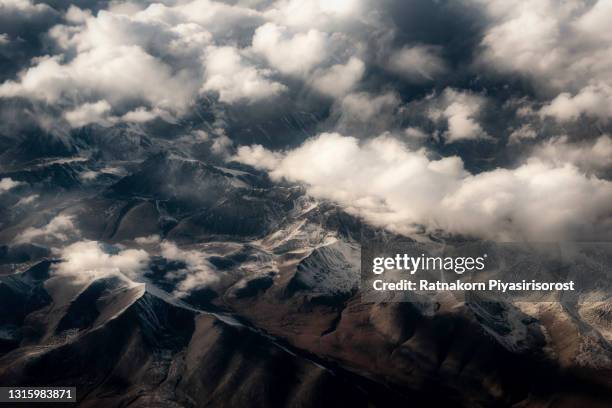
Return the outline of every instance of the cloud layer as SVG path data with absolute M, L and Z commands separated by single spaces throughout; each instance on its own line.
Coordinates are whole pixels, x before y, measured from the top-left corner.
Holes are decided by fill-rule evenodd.
M 534 79 L 538 90 L 544 94 L 557 95 L 554 101 L 542 112 L 562 120 L 576 119 L 581 114 L 607 119 L 612 118 L 612 95 L 610 86 L 612 78 L 612 47 L 607 27 L 612 15 L 612 7 L 608 1 L 600 0 L 593 2 L 576 0 L 564 2 L 553 0 L 520 0 L 513 2 L 498 0 L 471 0 L 484 9 L 490 18 L 490 24 L 485 33 L 482 42 L 485 50 L 480 57 L 487 67 L 493 67 L 502 72 L 516 72 Z
M 313 195 L 335 201 L 376 224 L 408 232 L 423 228 L 498 238 L 596 237 L 609 236 L 608 212 L 612 123 L 612 49 L 607 27 L 612 17 L 612 8 L 606 0 L 466 0 L 459 2 L 340 0 L 287 0 L 226 2 L 207 0 L 89 3 L 91 8 L 40 4 L 27 0 L 0 1 L 0 69 L 1 147 L 24 152 L 18 143 L 34 134 L 52 134 L 66 150 L 80 149 L 94 157 L 128 130 L 141 158 L 149 154 L 148 145 L 218 162 L 234 159 L 269 171 L 273 179 L 306 184 Z M 62 239 L 61 218 L 47 225 L 29 228 L 22 240 Z M 11 178 L 2 176 L 0 191 L 19 191 Z M 83 180 L 93 185 L 101 172 L 91 170 L 82 173 Z M 206 281 L 205 264 L 191 266 Z
M 612 182 L 588 176 L 572 164 L 547 161 L 534 156 L 514 169 L 499 169 L 473 174 L 465 170 L 462 160 L 457 155 L 433 160 L 426 149 L 412 150 L 397 139 L 389 136 L 379 136 L 361 144 L 358 139 L 334 133 L 325 133 L 307 141 L 298 148 L 280 153 L 271 152 L 260 146 L 240 147 L 235 160 L 268 170 L 273 179 L 304 183 L 312 196 L 337 201 L 369 222 L 411 235 L 424 228 L 432 232 L 438 229 L 449 232 L 503 240 L 529 239 L 544 240 L 578 237 L 608 236 L 612 227 L 612 214 L 608 204 L 612 202 Z
M 355 86 L 364 73 L 364 63 L 358 58 L 359 51 L 352 39 L 333 30 L 335 19 L 353 18 L 351 1 L 341 7 L 325 5 L 313 2 L 307 7 L 291 2 L 277 2 L 262 10 L 205 0 L 195 0 L 169 5 L 158 3 L 143 5 L 114 3 L 111 8 L 94 13 L 72 5 L 64 14 L 64 23 L 52 27 L 47 34 L 58 52 L 51 55 L 42 55 L 31 60 L 31 66 L 23 68 L 15 78 L 0 84 L 0 98 L 24 98 L 61 107 L 69 126 L 80 127 L 95 123 L 106 126 L 122 122 L 143 122 L 158 117 L 169 120 L 183 116 L 202 98 L 210 95 L 227 104 L 251 103 L 272 98 L 288 90 L 283 78 L 300 81 L 305 86 L 332 97 L 342 96 Z M 332 31 L 323 31 L 291 18 L 282 25 L 276 23 L 297 7 L 316 17 L 325 16 Z M 45 5 L 34 5 L 24 0 L 4 6 L 4 13 L 17 12 L 33 14 L 53 9 Z

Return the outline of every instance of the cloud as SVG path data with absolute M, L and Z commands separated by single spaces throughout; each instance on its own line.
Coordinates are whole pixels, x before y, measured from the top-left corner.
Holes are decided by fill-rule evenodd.
M 374 95 L 364 92 L 352 93 L 343 98 L 340 103 L 340 110 L 344 120 L 349 121 L 355 121 L 366 122 L 370 121 L 384 113 L 397 109 L 400 103 L 399 97 L 394 92 L 389 92 L 379 95 Z
M 274 2 L 264 13 L 266 18 L 298 29 L 315 28 L 330 30 L 339 29 L 349 24 L 354 23 L 367 16 L 367 7 L 372 8 L 373 4 L 363 0 L 280 0 Z
M 81 127 L 93 123 L 103 124 L 108 126 L 112 124 L 112 122 L 109 118 L 109 114 L 111 110 L 111 105 L 106 101 L 102 100 L 95 103 L 86 103 L 71 111 L 65 112 L 64 116 L 69 123 L 74 127 Z
M 496 169 L 475 174 L 466 171 L 462 160 L 456 156 L 433 159 L 426 149 L 412 150 L 397 139 L 389 136 L 381 136 L 360 143 L 358 139 L 334 133 L 323 133 L 295 149 L 281 153 L 268 151 L 260 146 L 240 147 L 234 159 L 267 170 L 274 181 L 283 179 L 305 184 L 310 194 L 316 197 L 333 200 L 371 223 L 404 233 L 413 234 L 425 227 L 428 231 L 443 230 L 447 232 L 501 240 L 528 239 L 555 239 L 603 236 L 611 237 L 612 232 L 612 215 L 609 208 L 612 197 L 612 183 L 585 174 L 571 164 L 555 164 L 533 157 L 514 169 Z
M 537 2 L 529 0 L 518 1 L 514 6 L 505 5 L 500 1 L 493 0 L 489 1 L 476 1 L 485 5 L 485 10 L 489 12 L 493 22 L 486 32 L 482 43 L 486 48 L 483 57 L 500 69 L 515 70 L 521 72 L 529 72 L 535 75 L 541 75 L 545 72 L 549 72 L 556 68 L 556 64 L 561 63 L 560 56 L 554 48 L 560 40 L 560 26 L 570 15 L 569 7 L 554 7 L 555 2 L 546 0 Z
M 72 110 L 66 111 L 63 115 L 66 120 L 71 126 L 76 128 L 85 126 L 94 123 L 106 127 L 122 122 L 127 123 L 142 123 L 150 121 L 158 117 L 162 118 L 171 123 L 173 117 L 166 112 L 157 108 L 150 110 L 140 107 L 126 113 L 121 116 L 111 115 L 112 106 L 104 99 L 94 103 L 85 103 Z
M 266 149 L 260 145 L 253 145 L 251 146 L 240 146 L 237 151 L 237 153 L 234 157 L 234 160 L 259 168 L 267 169 L 271 170 L 277 167 L 283 157 L 281 153 L 276 153 Z
M 497 226 L 507 236 L 528 230 L 532 215 L 522 199 L 548 203 L 562 215 L 556 231 L 573 235 L 606 228 L 605 223 L 592 227 L 593 214 L 606 218 L 597 201 L 586 204 L 584 227 L 574 224 L 562 214 L 583 214 L 562 190 L 558 203 L 546 201 L 524 175 L 540 180 L 547 174 L 555 183 L 595 197 L 607 191 L 607 135 L 612 103 L 612 51 L 608 26 L 612 9 L 606 1 L 469 0 L 450 6 L 372 2 L 368 0 L 296 0 L 223 2 L 206 0 L 171 2 L 110 3 L 107 10 L 70 7 L 58 21 L 59 13 L 47 6 L 25 0 L 0 3 L 17 17 L 40 15 L 51 22 L 31 34 L 45 41 L 44 54 L 25 53 L 0 85 L 4 121 L 20 108 L 22 115 L 68 134 L 70 129 L 94 124 L 134 129 L 141 126 L 123 126 L 124 122 L 141 124 L 160 118 L 179 128 L 174 134 L 191 136 L 180 139 L 180 149 L 210 149 L 214 155 L 228 158 L 240 140 L 265 140 L 266 146 L 297 146 L 302 135 L 330 131 L 289 151 L 274 151 L 259 145 L 238 147 L 235 159 L 268 170 L 274 178 L 306 183 L 313 194 L 337 201 L 381 225 L 395 225 L 408 230 L 417 224 L 463 232 L 471 230 L 460 222 L 464 214 L 477 235 Z M 303 169 L 293 161 L 322 162 L 320 169 Z M 594 126 L 577 129 L 579 118 L 597 118 Z M 55 234 L 40 227 L 29 231 L 38 239 Z M 3 50 L 17 46 L 21 37 L 6 30 L 10 42 Z M 387 185 L 416 192 L 409 196 L 385 190 Z M 504 150 L 512 151 L 530 152 L 531 157 L 509 157 Z M 153 133 L 166 127 L 156 121 L 145 125 Z M 508 135 L 508 144 L 490 143 L 499 134 Z M 27 134 L 4 124 L 2 134 Z M 371 187 L 353 180 L 353 173 L 373 182 Z M 410 8 L 412 13 L 403 20 L 393 12 Z M 442 150 L 442 156 L 418 147 L 425 145 Z M 521 163 L 504 170 L 495 166 L 503 162 Z M 478 175 L 465 170 L 483 167 L 490 169 Z M 470 210 L 463 197 L 478 197 Z M 93 180 L 97 174 L 83 170 L 82 178 Z M 481 12 L 467 18 L 475 3 Z M 544 227 L 541 235 L 552 234 L 554 227 Z M 437 159 L 452 152 L 464 156 Z M 196 128 L 206 129 L 207 135 L 193 133 Z M 491 197 L 484 196 L 482 185 L 490 189 Z M 567 133 L 568 138 L 545 139 Z
M 570 163 L 576 166 L 587 173 L 592 173 L 604 175 L 612 169 L 612 140 L 609 135 L 603 135 L 592 141 L 583 141 L 571 143 L 567 136 L 556 137 L 542 143 L 535 148 L 532 154 L 536 157 L 559 166 Z
M 50 9 L 49 5 L 43 4 L 35 4 L 28 0 L 0 0 L 0 9 L 3 14 L 20 13 L 26 15 L 32 15 L 42 13 L 44 13 Z
M 267 23 L 256 29 L 252 42 L 252 49 L 265 57 L 269 64 L 284 74 L 303 76 L 309 72 L 327 58 L 327 46 L 328 39 L 326 34 L 314 29 L 303 32 L 292 34 L 284 27 L 271 23 Z
M 315 72 L 311 81 L 313 87 L 321 93 L 336 97 L 343 96 L 353 89 L 362 77 L 365 71 L 365 64 L 359 59 L 355 57 L 351 57 L 345 64 L 336 64 L 327 69 L 322 69 Z
M 437 99 L 431 99 L 431 106 L 428 113 L 429 118 L 437 122 L 442 121 L 446 123 L 447 129 L 442 135 L 447 143 L 451 143 L 466 140 L 491 139 L 478 122 L 477 118 L 485 102 L 485 98 L 479 95 L 466 91 L 457 90 L 447 87 Z
M 218 2 L 198 0 L 169 6 L 158 3 L 126 12 L 122 9 L 100 10 L 96 15 L 73 6 L 66 12 L 66 23 L 53 27 L 48 35 L 55 43 L 56 54 L 33 58 L 30 67 L 22 70 L 15 79 L 0 84 L 0 98 L 21 97 L 53 105 L 64 111 L 63 115 L 71 126 L 78 127 L 94 122 L 106 126 L 120 122 L 145 122 L 157 117 L 167 120 L 186 114 L 198 98 L 200 89 L 214 89 L 221 92 L 224 100 L 259 99 L 264 95 L 275 95 L 283 89 L 281 85 L 266 79 L 267 73 L 240 58 L 220 61 L 220 54 L 214 49 L 205 61 L 207 51 L 215 39 L 219 41 L 230 32 L 240 36 L 242 23 L 256 24 L 252 29 L 263 22 L 257 11 Z M 214 72 L 215 78 L 204 78 L 205 62 L 211 63 L 207 72 Z M 219 69 L 231 69 L 224 79 L 220 77 Z M 228 75 L 235 75 L 231 81 L 226 80 Z
M 609 85 L 612 81 L 612 47 L 607 27 L 612 15 L 612 8 L 608 0 L 599 0 L 594 2 L 578 1 L 559 2 L 552 0 L 521 0 L 511 3 L 500 0 L 472 0 L 483 7 L 490 20 L 482 42 L 484 49 L 480 59 L 485 69 L 493 69 L 503 73 L 519 73 L 533 80 L 536 90 L 542 95 L 556 95 L 554 101 L 542 112 L 564 121 L 576 119 L 582 113 L 601 118 L 609 118 L 612 114 Z
M 53 266 L 55 275 L 70 277 L 73 283 L 82 284 L 97 279 L 109 276 L 119 276 L 126 277 L 130 280 L 134 279 L 140 275 L 148 265 L 150 257 L 146 251 L 137 249 L 114 250 L 110 251 L 105 245 L 95 241 L 80 241 L 72 244 L 62 249 L 60 255 L 62 262 Z
M 564 122 L 578 119 L 583 114 L 589 116 L 606 120 L 612 118 L 612 86 L 600 83 L 596 85 L 589 85 L 581 89 L 577 94 L 573 95 L 567 92 L 563 92 L 540 110 L 541 116 L 552 116 L 559 120 Z
M 39 195 L 37 194 L 33 194 L 22 198 L 17 202 L 16 206 L 26 206 L 31 204 L 35 202 L 39 197 Z
M 428 135 L 422 129 L 415 127 L 409 127 L 404 130 L 404 135 L 410 140 L 419 142 L 424 140 L 428 138 Z
M 54 22 L 57 16 L 57 12 L 47 4 L 41 3 L 35 3 L 29 0 L 0 0 L 0 26 L 3 32 L 11 34 L 12 36 L 29 35 L 33 33 L 38 33 L 40 29 L 45 29 Z
M 288 89 L 284 85 L 268 79 L 270 72 L 256 67 L 243 58 L 238 50 L 232 47 L 211 47 L 206 58 L 206 79 L 200 91 L 213 91 L 218 92 L 220 101 L 230 103 L 241 101 L 252 102 L 276 96 Z
M 211 147 L 211 152 L 217 155 L 222 156 L 228 156 L 232 147 L 233 147 L 233 143 L 231 139 L 226 135 L 222 133 L 214 138 Z
M 100 173 L 100 172 L 95 171 L 91 170 L 87 170 L 79 174 L 79 178 L 85 182 L 91 181 L 96 179 Z
M 251 50 L 256 54 L 263 56 L 269 65 L 280 73 L 302 79 L 319 92 L 332 97 L 340 97 L 348 93 L 361 79 L 365 71 L 365 64 L 358 56 L 358 46 L 345 35 L 339 33 L 329 34 L 313 28 L 303 31 L 294 32 L 286 26 L 282 26 L 272 23 L 267 23 L 258 28 L 253 36 Z
M 563 44 L 567 40 L 571 40 L 568 33 L 564 36 L 564 29 L 570 30 L 579 7 L 579 2 L 568 2 L 562 5 L 552 0 L 535 1 L 531 0 L 520 0 L 512 5 L 499 0 L 475 0 L 475 3 L 485 5 L 484 9 L 489 15 L 491 22 L 485 33 L 482 43 L 484 51 L 482 59 L 501 71 L 513 71 L 531 75 L 539 81 L 539 85 L 545 87 L 565 86 L 574 80 L 562 70 L 571 62 L 567 59 L 568 48 L 575 44 Z
M 118 120 L 124 122 L 138 123 L 142 123 L 147 122 L 156 118 L 156 117 L 160 117 L 164 119 L 169 122 L 173 122 L 170 116 L 166 117 L 166 113 L 162 110 L 156 109 L 149 110 L 143 107 L 139 107 L 132 111 L 130 111 L 121 116 Z
M 232 5 L 220 1 L 196 0 L 177 4 L 176 6 L 169 8 L 170 16 L 166 21 L 180 19 L 195 23 L 207 29 L 217 37 L 225 37 L 233 39 L 240 36 L 243 32 L 250 32 L 264 22 L 264 18 L 261 13 L 254 8 L 243 6 L 239 4 Z M 161 4 L 158 3 L 153 6 L 148 8 L 152 14 L 163 14 Z
M 138 237 L 135 240 L 136 243 L 143 245 L 159 244 L 161 240 L 160 236 L 156 234 L 153 234 L 153 235 Z
M 74 224 L 71 216 L 61 214 L 56 216 L 46 225 L 42 227 L 29 227 L 19 234 L 19 235 L 14 241 L 18 243 L 29 243 L 37 241 L 47 242 L 48 241 L 66 241 L 71 237 L 75 236 L 78 230 Z
M 16 181 L 10 178 L 4 178 L 0 179 L 0 194 L 1 194 L 23 184 L 22 182 Z
M 180 270 L 171 272 L 171 276 L 166 277 L 180 280 L 174 292 L 177 296 L 183 296 L 188 295 L 190 291 L 204 287 L 218 280 L 218 276 L 213 265 L 208 262 L 201 251 L 193 250 L 184 250 L 179 248 L 175 243 L 165 241 L 161 243 L 161 255 L 165 258 L 169 260 L 184 262 L 186 267 Z
M 185 25 L 197 27 L 200 32 L 203 27 L 216 38 L 234 39 L 238 37 L 244 32 L 251 32 L 264 22 L 262 15 L 255 9 L 238 5 L 232 5 L 220 1 L 198 0 L 171 3 L 167 2 L 147 2 L 143 4 L 134 3 L 128 4 L 115 2 L 106 10 L 116 16 L 124 16 L 134 21 L 140 21 L 144 23 L 158 23 L 165 26 L 172 26 L 177 27 Z M 164 35 L 161 29 L 156 35 Z M 119 39 L 121 33 L 117 33 Z M 149 39 L 154 41 L 155 37 Z
M 537 133 L 530 124 L 523 124 L 518 128 L 513 130 L 509 137 L 508 144 L 519 144 L 526 140 L 531 140 L 537 138 Z
M 382 132 L 393 127 L 397 124 L 399 115 L 402 109 L 401 100 L 398 94 L 391 91 L 380 94 L 376 94 L 367 92 L 352 92 L 337 100 L 332 107 L 332 119 L 335 120 L 335 128 L 339 131 L 356 135 L 365 135 Z
M 212 94 L 225 104 L 251 104 L 276 97 L 293 87 L 310 86 L 318 92 L 335 98 L 344 96 L 357 86 L 365 71 L 365 62 L 360 56 L 363 50 L 363 40 L 356 38 L 354 28 L 365 23 L 359 10 L 364 10 L 363 1 L 318 2 L 279 1 L 262 4 L 229 4 L 220 1 L 194 0 L 174 3 L 154 2 L 119 4 L 113 1 L 106 9 L 84 10 L 72 5 L 66 10 L 60 23 L 53 25 L 45 36 L 49 54 L 32 58 L 27 66 L 21 63 L 21 69 L 0 84 L 0 98 L 21 98 L 35 102 L 37 110 L 48 111 L 50 116 L 60 115 L 64 119 L 55 126 L 66 130 L 94 124 L 108 126 L 124 122 L 143 123 L 158 118 L 173 123 L 192 112 L 198 102 L 210 103 Z M 34 4 L 24 0 L 5 3 L 14 9 L 56 11 L 45 5 Z M 296 9 L 306 13 L 295 17 Z M 45 115 L 35 115 L 41 123 Z M 369 31 L 377 28 L 366 24 Z
M 99 47 L 80 53 L 72 60 L 66 63 L 58 57 L 43 57 L 37 60 L 34 66 L 20 73 L 18 81 L 8 81 L 0 85 L 0 96 L 5 97 L 23 96 L 51 103 L 70 103 L 75 100 L 92 99 L 97 102 L 102 99 L 119 108 L 130 105 L 132 101 L 148 104 L 174 112 L 182 112 L 190 102 L 193 96 L 189 86 L 194 84 L 190 77 L 182 73 L 173 74 L 169 66 L 147 53 L 137 46 L 121 46 L 117 47 Z
M 416 45 L 418 46 L 405 47 L 393 53 L 390 58 L 388 64 L 390 70 L 399 74 L 408 80 L 417 82 L 430 81 L 447 71 L 446 66 L 443 60 L 440 56 L 440 48 L 430 46 Z

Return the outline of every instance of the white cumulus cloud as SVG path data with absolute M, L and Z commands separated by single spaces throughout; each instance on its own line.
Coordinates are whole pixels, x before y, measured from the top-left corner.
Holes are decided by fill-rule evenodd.
M 235 47 L 210 47 L 206 59 L 206 79 L 200 91 L 213 91 L 218 92 L 220 101 L 230 103 L 241 101 L 251 102 L 276 96 L 286 90 L 285 86 L 268 78 L 270 74 L 268 70 L 258 68 L 246 60 Z
M 586 172 L 604 175 L 608 171 L 612 170 L 612 138 L 608 135 L 603 135 L 592 141 L 571 142 L 567 136 L 556 137 L 548 140 L 537 146 L 532 154 L 541 159 L 559 166 L 570 163 L 578 167 Z
M 293 34 L 283 27 L 272 23 L 267 23 L 256 29 L 252 42 L 252 47 L 255 52 L 259 53 L 265 57 L 271 66 L 277 69 L 282 73 L 302 76 L 306 74 L 327 58 L 327 45 L 328 39 L 326 34 L 314 29 Z
M 608 27 L 612 16 L 612 7 L 608 0 L 587 1 L 577 0 L 560 2 L 555 0 L 520 0 L 513 2 L 501 0 L 471 0 L 483 8 L 490 19 L 482 43 L 484 50 L 480 58 L 485 68 L 505 72 L 519 73 L 533 80 L 537 91 L 544 95 L 552 95 L 554 100 L 542 112 L 563 121 L 572 120 L 583 114 L 600 118 L 612 118 L 612 100 L 609 86 L 612 82 L 612 45 Z
M 8 191 L 24 183 L 17 181 L 7 177 L 4 178 L 0 179 L 0 194 L 4 192 Z
M 488 139 L 492 139 L 483 129 L 478 121 L 479 115 L 486 101 L 484 97 L 467 91 L 462 91 L 450 88 L 446 88 L 440 96 L 432 100 L 428 114 L 431 119 L 438 122 L 442 121 L 446 123 L 447 129 L 443 134 L 444 139 L 449 143 L 465 140 Z
M 270 176 L 276 180 L 284 179 L 305 184 L 310 195 L 335 201 L 371 223 L 405 233 L 411 234 L 423 227 L 430 231 L 440 229 L 448 232 L 495 239 L 561 239 L 565 237 L 608 236 L 612 233 L 612 220 L 609 205 L 612 200 L 612 183 L 586 174 L 572 164 L 557 164 L 534 157 L 513 169 L 499 169 L 473 174 L 465 170 L 462 160 L 456 156 L 433 159 L 425 149 L 412 150 L 397 139 L 389 136 L 382 136 L 360 143 L 358 139 L 334 133 L 323 133 L 295 149 L 285 152 L 272 152 L 257 146 L 241 147 L 234 159 L 269 171 Z
M 28 227 L 16 237 L 15 242 L 20 243 L 29 243 L 39 241 L 45 242 L 50 241 L 65 241 L 75 236 L 78 230 L 74 224 L 71 216 L 61 214 L 56 216 L 46 225 L 39 227 Z
M 81 241 L 72 244 L 62 249 L 59 254 L 62 261 L 54 267 L 55 274 L 61 276 L 70 277 L 73 283 L 80 284 L 86 283 L 96 279 L 111 276 L 117 276 L 126 277 L 130 280 L 136 278 L 145 269 L 149 262 L 150 257 L 146 251 L 137 249 L 127 249 L 110 252 L 106 250 L 103 244 L 95 241 Z

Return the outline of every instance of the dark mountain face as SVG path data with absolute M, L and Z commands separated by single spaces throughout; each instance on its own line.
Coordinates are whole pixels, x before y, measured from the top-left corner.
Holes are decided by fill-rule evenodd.
M 117 277 L 94 280 L 68 304 L 59 304 L 58 299 L 51 299 L 44 289 L 44 279 L 32 280 L 32 274 L 41 279 L 39 270 L 48 270 L 51 263 L 44 261 L 27 271 L 2 281 L 4 290 L 38 312 L 28 314 L 28 323 L 10 321 L 24 316 L 1 317 L 5 335 L 13 323 L 36 329 L 36 333 L 28 332 L 10 344 L 6 342 L 0 362 L 3 368 L 0 378 L 3 384 L 59 385 L 69 383 L 78 386 L 80 406 L 117 406 L 127 404 L 135 406 L 335 406 L 346 403 L 356 406 L 368 406 L 372 404 L 407 403 L 413 396 L 391 392 L 372 380 L 356 375 L 339 367 L 325 368 L 316 356 L 294 348 L 226 315 L 217 315 L 199 311 L 147 291 L 144 284 L 134 286 Z M 9 307 L 13 298 L 3 295 L 3 307 Z M 40 299 L 37 304 L 32 297 L 33 293 L 39 293 Z
M 246 166 L 196 160 L 179 150 L 160 152 L 155 149 L 143 161 L 106 161 L 99 158 L 24 163 L 4 175 L 24 183 L 2 196 L 9 207 L 25 197 L 36 195 L 32 211 L 5 211 L 2 221 L 0 297 L 0 383 L 7 385 L 77 385 L 80 406 L 253 406 L 522 406 L 571 405 L 607 406 L 612 396 L 608 373 L 612 351 L 601 333 L 611 323 L 606 303 L 592 304 L 588 311 L 559 303 L 523 305 L 491 302 L 476 297 L 466 302 L 438 298 L 419 303 L 362 303 L 359 286 L 360 240 L 389 234 L 370 227 L 331 203 L 312 200 L 301 188 L 271 181 L 268 177 Z

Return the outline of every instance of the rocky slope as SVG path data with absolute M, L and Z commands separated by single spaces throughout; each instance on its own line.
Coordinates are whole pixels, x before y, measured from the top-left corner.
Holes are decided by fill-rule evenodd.
M 197 159 L 179 149 L 151 149 L 147 141 L 128 132 L 125 140 L 143 159 L 128 162 L 112 148 L 93 153 L 80 150 L 95 137 L 90 134 L 71 145 L 78 151 L 77 157 L 18 161 L 1 168 L 0 177 L 16 181 L 19 185 L 0 196 L 0 353 L 0 383 L 8 385 L 77 385 L 80 406 L 394 406 L 399 405 L 432 406 L 609 406 L 612 399 L 612 360 L 610 302 L 600 299 L 585 303 L 493 303 L 475 296 L 462 300 L 442 295 L 413 303 L 363 302 L 359 286 L 359 253 L 362 235 L 379 234 L 332 204 L 312 200 L 298 187 L 271 182 L 266 176 L 244 166 Z M 64 265 L 74 265 L 65 249 L 74 243 L 95 241 L 101 252 L 66 273 Z M 113 256 L 128 253 L 138 257 L 140 263 L 119 263 Z

